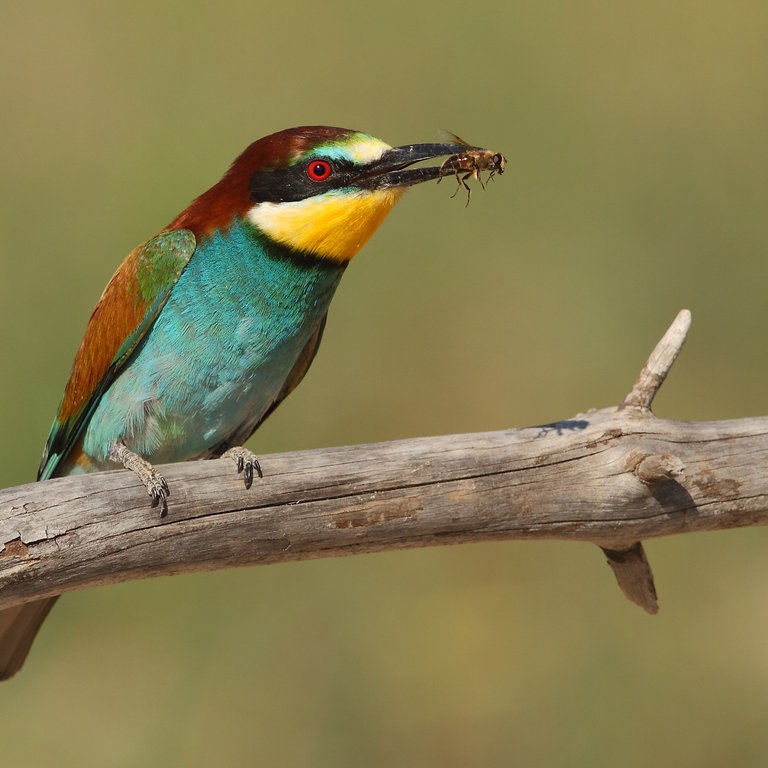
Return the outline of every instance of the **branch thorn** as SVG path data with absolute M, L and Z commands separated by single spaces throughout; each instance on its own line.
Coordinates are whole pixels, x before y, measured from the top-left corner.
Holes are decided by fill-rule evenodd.
M 691 322 L 691 314 L 689 310 L 683 309 L 678 314 L 669 328 L 650 355 L 631 390 L 619 408 L 634 407 L 650 410 L 653 399 L 661 386 L 664 382 L 686 339 Z
M 608 559 L 608 563 L 612 570 L 620 588 L 627 598 L 651 614 L 657 614 L 658 608 L 657 594 L 650 565 L 641 542 L 636 542 L 629 547 L 620 549 L 601 548 Z

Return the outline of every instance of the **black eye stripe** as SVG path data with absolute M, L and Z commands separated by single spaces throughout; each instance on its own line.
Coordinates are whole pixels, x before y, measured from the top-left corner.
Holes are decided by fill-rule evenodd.
M 253 174 L 249 181 L 249 195 L 251 202 L 291 202 L 309 198 L 323 191 L 347 186 L 355 176 L 354 164 L 348 161 L 320 156 L 304 159 L 289 167 L 262 170 Z M 307 170 L 312 163 L 328 163 L 331 171 L 325 179 L 313 179 Z

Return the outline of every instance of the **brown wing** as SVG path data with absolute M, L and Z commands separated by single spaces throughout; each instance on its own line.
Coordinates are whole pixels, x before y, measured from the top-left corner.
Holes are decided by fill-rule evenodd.
M 92 313 L 82 342 L 78 350 L 59 410 L 50 432 L 40 465 L 38 479 L 46 479 L 54 475 L 57 467 L 75 443 L 99 398 L 120 371 L 157 318 L 173 288 L 196 248 L 196 238 L 188 230 L 173 230 L 161 233 L 132 251 L 112 277 Z

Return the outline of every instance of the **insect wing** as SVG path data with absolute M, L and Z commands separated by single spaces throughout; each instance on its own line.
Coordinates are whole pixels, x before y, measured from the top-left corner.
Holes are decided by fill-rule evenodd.
M 438 129 L 438 133 L 441 138 L 444 142 L 451 143 L 459 144 L 470 148 L 474 146 L 469 143 L 457 135 L 447 130 L 443 129 Z

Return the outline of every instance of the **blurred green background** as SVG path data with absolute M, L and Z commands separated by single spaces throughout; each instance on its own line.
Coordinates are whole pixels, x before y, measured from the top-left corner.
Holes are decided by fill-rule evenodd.
M 654 406 L 658 416 L 702 420 L 766 414 L 768 194 L 768 6 L 761 1 L 591 2 L 356 3 L 132 2 L 3 3 L 0 28 L 0 232 L 0 352 L 0 487 L 31 481 L 88 314 L 119 260 L 219 178 L 231 160 L 253 139 L 291 125 L 318 123 L 360 128 L 395 144 L 435 140 L 441 127 L 508 155 L 508 172 L 466 208 L 449 183 L 413 189 L 349 269 L 335 301 L 321 351 L 308 377 L 250 444 L 259 453 L 535 424 L 620 402 L 656 340 L 682 306 L 694 312 L 691 338 Z M 647 546 L 660 591 L 661 613 L 653 619 L 623 599 L 599 550 L 587 545 L 521 542 L 412 551 L 157 580 L 69 595 L 55 608 L 23 672 L 0 688 L 2 765 L 111 766 L 225 765 L 318 766 L 617 765 L 768 765 L 764 709 L 768 700 L 768 540 L 762 528 L 650 541 Z

